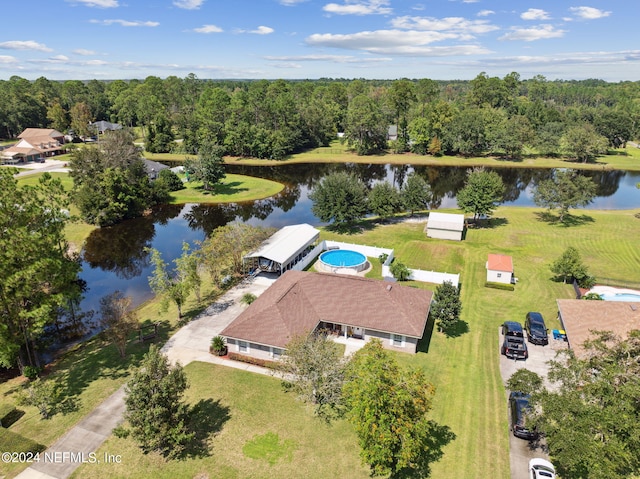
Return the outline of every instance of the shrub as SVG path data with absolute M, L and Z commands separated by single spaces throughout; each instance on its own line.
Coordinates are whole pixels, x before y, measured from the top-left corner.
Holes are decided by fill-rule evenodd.
M 254 365 L 271 369 L 276 369 L 276 362 L 244 355 L 237 353 L 232 352 L 228 354 L 229 359 Z
M 411 273 L 410 269 L 404 264 L 396 260 L 392 263 L 390 267 L 390 271 L 394 277 L 398 281 L 406 281 L 410 278 Z
M 219 355 L 222 355 L 226 350 L 227 349 L 224 337 L 218 335 L 218 336 L 213 337 L 211 341 L 210 348 L 211 352 L 215 353 Z
M 159 171 L 157 181 L 164 183 L 167 187 L 169 191 L 176 191 L 186 188 L 179 176 L 169 169 Z
M 595 293 L 588 293 L 582 297 L 582 299 L 587 300 L 589 300 L 602 301 L 603 299 L 599 294 Z
M 384 264 L 388 257 L 388 254 L 384 253 L 381 253 L 378 257 L 379 260 L 381 264 Z
M 249 305 L 253 303 L 257 298 L 257 296 L 255 294 L 251 293 L 245 293 L 242 297 L 240 301 L 245 304 Z
M 34 380 L 38 377 L 40 370 L 40 369 L 34 366 L 28 365 L 24 367 L 23 371 L 23 375 L 30 380 Z
M 502 290 L 513 291 L 515 290 L 515 286 L 511 284 L 500 283 L 494 282 L 486 282 L 484 287 Z

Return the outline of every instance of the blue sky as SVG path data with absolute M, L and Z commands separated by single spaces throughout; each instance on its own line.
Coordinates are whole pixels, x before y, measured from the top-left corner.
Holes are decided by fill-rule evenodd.
M 122 79 L 195 75 L 199 78 L 268 79 L 364 78 L 391 79 L 401 78 L 471 79 L 484 70 L 489 76 L 501 76 L 516 70 L 524 79 L 543 74 L 548 80 L 598 78 L 609 81 L 640 80 L 640 35 L 637 23 L 640 16 L 640 1 L 630 0 L 312 0 L 5 0 L 0 31 L 0 80 L 16 75 L 29 79 Z

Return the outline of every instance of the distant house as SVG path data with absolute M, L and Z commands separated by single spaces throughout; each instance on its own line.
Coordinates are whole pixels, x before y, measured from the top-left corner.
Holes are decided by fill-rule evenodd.
M 150 180 L 154 180 L 158 177 L 158 173 L 162 170 L 169 168 L 170 167 L 164 164 L 143 158 L 143 162 L 145 166 L 145 169 Z
M 608 301 L 591 301 L 572 299 L 558 299 L 557 302 L 559 319 L 564 330 L 570 347 L 578 357 L 585 357 L 585 351 L 583 347 L 584 342 L 593 337 L 592 331 L 610 331 L 623 339 L 627 337 L 629 332 L 633 330 L 640 330 L 640 303 L 636 302 Z
M 426 233 L 428 237 L 442 239 L 454 240 L 458 241 L 462 240 L 464 229 L 464 214 L 452 214 L 435 212 L 431 212 L 429 215 L 426 227 Z
M 387 140 L 390 141 L 394 141 L 398 139 L 398 129 L 397 125 L 390 125 L 388 128 L 387 136 Z
M 489 254 L 487 264 L 486 262 L 487 276 L 487 282 L 494 282 L 509 284 L 516 281 L 513 274 L 513 261 L 511 256 L 496 254 Z
M 338 336 L 355 338 L 364 341 L 374 338 L 380 339 L 386 349 L 415 353 L 419 339 L 423 337 L 433 293 L 429 291 L 355 276 L 307 272 L 291 270 L 285 273 L 220 333 L 226 339 L 229 350 L 262 359 L 277 359 L 282 355 L 291 339 L 319 329 Z
M 300 224 L 285 226 L 261 244 L 257 250 L 247 254 L 244 258 L 245 265 L 267 272 L 275 272 L 281 274 L 290 269 L 306 256 L 318 242 L 320 231 L 308 224 Z
M 112 123 L 104 120 L 99 121 L 95 122 L 89 124 L 89 131 L 96 132 L 102 134 L 108 131 L 113 131 L 122 129 L 122 125 L 116 123 Z
M 51 157 L 63 153 L 64 135 L 58 131 L 53 129 L 27 128 L 18 136 L 19 140 L 15 145 L 5 149 L 0 153 L 3 164 L 15 164 L 23 162 L 34 161 L 39 158 Z

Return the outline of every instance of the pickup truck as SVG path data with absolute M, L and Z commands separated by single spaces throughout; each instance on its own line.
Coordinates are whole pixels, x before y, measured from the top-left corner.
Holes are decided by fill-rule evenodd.
M 516 359 L 528 359 L 528 350 L 524 338 L 513 336 L 505 335 L 504 338 L 503 344 L 501 349 L 501 353 L 509 358 Z

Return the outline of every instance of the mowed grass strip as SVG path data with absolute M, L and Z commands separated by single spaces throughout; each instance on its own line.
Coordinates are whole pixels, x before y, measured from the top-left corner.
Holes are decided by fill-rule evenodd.
M 121 464 L 82 465 L 72 477 L 85 479 L 112 478 L 209 478 L 213 479 L 238 478 L 313 478 L 322 479 L 338 477 L 368 479 L 368 469 L 360 464 L 357 440 L 351 426 L 344 420 L 335 421 L 330 424 L 314 417 L 310 409 L 295 398 L 295 394 L 284 392 L 279 379 L 217 365 L 195 362 L 184 367 L 190 384 L 186 397 L 187 401 L 199 409 L 198 422 L 199 434 L 209 448 L 205 451 L 193 451 L 191 456 L 183 460 L 166 461 L 157 454 L 143 455 L 134 440 L 112 437 L 98 450 L 98 458 L 104 457 L 105 453 L 122 455 Z M 265 444 L 264 438 L 277 438 L 277 444 Z

